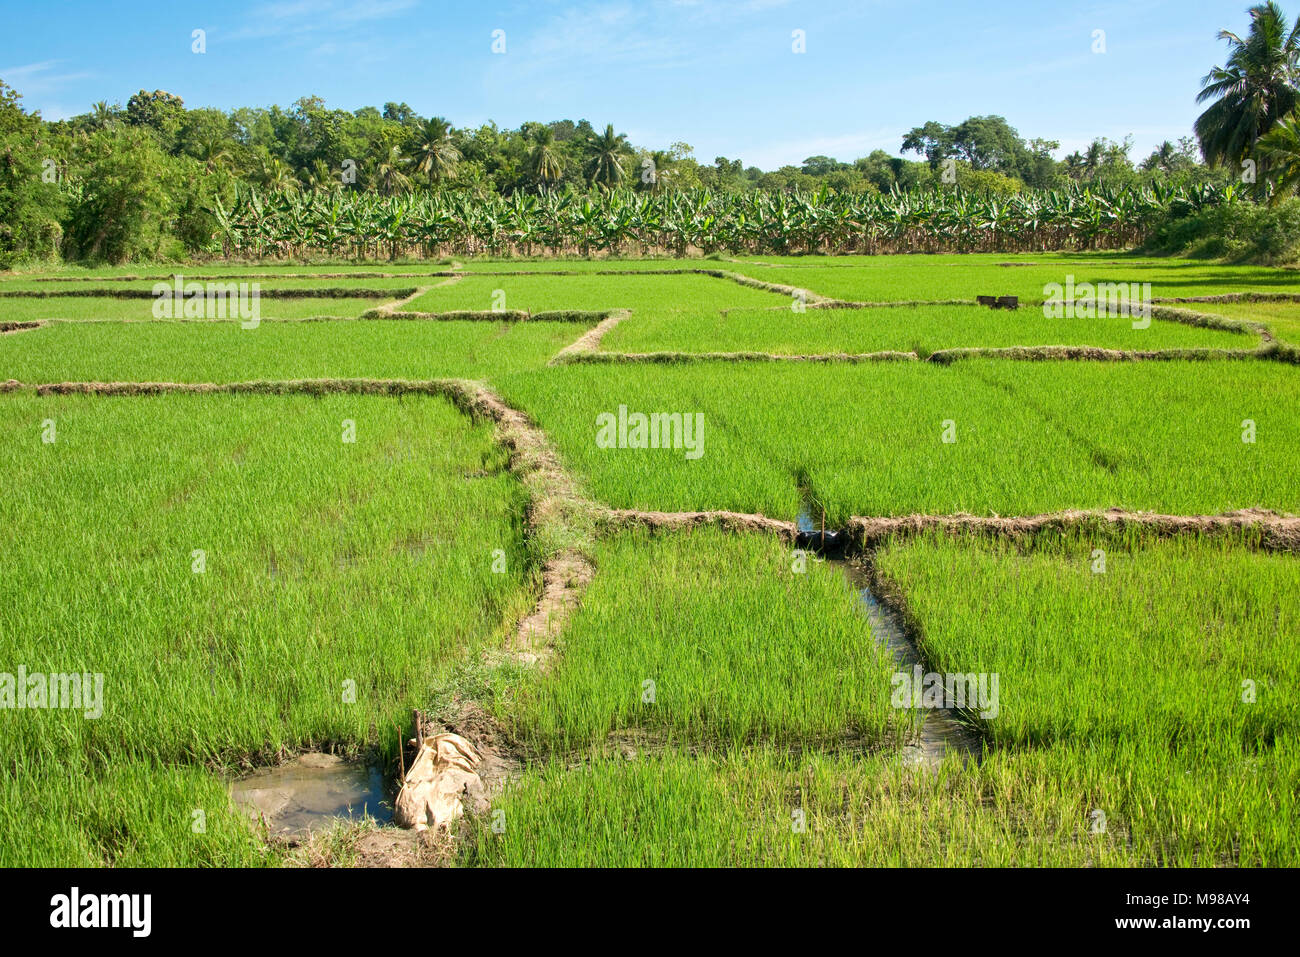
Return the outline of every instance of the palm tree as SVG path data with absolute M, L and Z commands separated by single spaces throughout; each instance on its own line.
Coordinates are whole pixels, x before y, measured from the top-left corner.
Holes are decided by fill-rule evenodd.
M 667 185 L 672 173 L 673 167 L 676 162 L 671 152 L 663 150 L 651 151 L 648 157 L 650 162 L 649 169 L 649 178 L 645 181 L 651 190 L 657 192 L 661 190 Z
M 1083 155 L 1083 170 L 1086 177 L 1095 180 L 1099 174 L 1105 158 L 1105 146 L 1101 139 L 1094 139 L 1090 144 Z
M 1179 155 L 1175 146 L 1169 140 L 1164 140 L 1160 145 L 1142 164 L 1142 169 L 1149 171 L 1160 170 L 1171 173 L 1176 166 Z
M 529 157 L 529 170 L 538 182 L 544 186 L 558 182 L 562 175 L 562 168 L 559 156 L 554 146 L 554 132 L 548 127 L 541 127 L 534 136 L 534 145 Z
M 410 178 L 403 172 L 403 168 L 410 163 L 409 159 L 402 157 L 399 147 L 393 145 L 386 159 L 379 164 L 377 172 L 377 179 L 381 193 L 390 196 L 398 192 L 409 190 L 411 183 Z
M 319 158 L 314 160 L 310 168 L 306 171 L 306 185 L 308 190 L 313 193 L 328 193 L 342 188 L 342 182 L 339 176 L 332 171 L 324 160 Z
M 1300 60 L 1300 18 L 1288 32 L 1285 16 L 1273 0 L 1250 8 L 1251 26 L 1245 40 L 1227 30 L 1220 31 L 1219 38 L 1229 42 L 1230 52 L 1226 67 L 1215 66 L 1203 79 L 1197 102 L 1214 101 L 1195 122 L 1194 127 L 1207 163 L 1214 165 L 1225 163 L 1236 164 L 1252 154 L 1258 139 L 1280 119 L 1296 107 L 1298 100 L 1296 85 L 1298 64 Z
M 263 156 L 262 167 L 259 178 L 262 185 L 271 191 L 294 192 L 298 189 L 298 182 L 284 162 L 276 156 L 268 160 Z
M 1257 147 L 1259 155 L 1268 162 L 1276 181 L 1276 188 L 1269 203 L 1275 204 L 1295 191 L 1300 182 L 1300 112 L 1294 112 L 1282 118 L 1269 132 L 1258 138 Z
M 428 120 L 417 130 L 412 145 L 412 158 L 416 172 L 427 176 L 431 185 L 452 177 L 461 155 L 450 140 L 451 127 L 445 119 L 435 117 Z
M 221 136 L 213 136 L 206 139 L 199 145 L 197 159 L 204 164 L 206 174 L 210 174 L 220 168 L 227 168 L 233 163 L 233 157 L 226 142 Z
M 612 124 L 608 124 L 602 134 L 593 134 L 587 146 L 588 154 L 588 171 L 593 183 L 611 188 L 621 183 L 626 175 L 621 162 L 622 157 L 631 151 L 625 134 L 615 134 Z
M 101 100 L 93 104 L 91 114 L 91 126 L 95 129 L 106 129 L 117 125 L 117 110 L 105 101 Z

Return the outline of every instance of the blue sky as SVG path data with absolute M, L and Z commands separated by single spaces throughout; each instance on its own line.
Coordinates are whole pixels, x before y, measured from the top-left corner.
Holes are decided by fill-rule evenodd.
M 848 161 L 878 147 L 897 154 L 904 131 L 931 119 L 955 123 L 972 114 L 1002 114 L 1026 137 L 1057 139 L 1066 153 L 1099 135 L 1134 138 L 1136 160 L 1162 141 L 1191 133 L 1200 78 L 1226 55 L 1217 30 L 1246 31 L 1248 0 L 1128 0 L 1098 3 L 927 0 L 594 0 L 590 2 L 437 2 L 433 0 L 295 0 L 189 3 L 6 2 L 0 39 L 0 78 L 24 94 L 24 105 L 54 120 L 84 112 L 98 99 L 124 103 L 138 89 L 167 89 L 192 106 L 267 106 L 314 93 L 340 109 L 404 100 L 423 115 L 442 115 L 458 126 L 568 118 L 613 123 L 639 146 L 659 148 L 684 140 L 706 164 L 719 154 L 769 169 L 820 153 Z M 192 30 L 206 30 L 206 54 L 192 53 Z M 505 53 L 493 54 L 493 30 L 504 30 Z M 793 53 L 795 30 L 804 31 L 806 53 Z M 1093 53 L 1096 30 L 1104 31 L 1105 53 Z

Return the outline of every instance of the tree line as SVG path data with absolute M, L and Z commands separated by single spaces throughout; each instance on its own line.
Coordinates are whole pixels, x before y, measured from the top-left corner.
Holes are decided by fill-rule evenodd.
M 598 128 L 586 120 L 523 123 L 518 129 L 459 128 L 394 101 L 352 111 L 330 108 L 318 97 L 304 97 L 287 108 L 190 109 L 172 92 L 140 90 L 124 106 L 100 102 L 85 114 L 51 123 L 23 109 L 19 94 L 0 79 L 0 265 L 47 259 L 118 262 L 211 254 L 222 248 L 221 217 L 251 196 L 343 199 L 435 196 L 486 205 L 523 196 L 628 194 L 632 195 L 777 193 L 805 198 L 827 191 L 853 199 L 958 192 L 998 204 L 1036 192 L 1123 191 L 1149 197 L 1213 186 L 1212 195 L 1244 196 L 1278 202 L 1300 185 L 1300 20 L 1290 30 L 1275 2 L 1250 8 L 1251 30 L 1244 38 L 1225 30 L 1231 56 L 1204 79 L 1199 99 L 1210 103 L 1191 136 L 1165 143 L 1137 162 L 1130 142 L 1101 138 L 1057 161 L 1058 141 L 1022 137 L 1002 116 L 973 116 L 955 125 L 930 120 L 903 135 L 899 157 L 878 149 L 849 163 L 821 155 L 768 172 L 722 156 L 704 164 L 683 141 L 658 148 L 634 145 L 611 124 Z

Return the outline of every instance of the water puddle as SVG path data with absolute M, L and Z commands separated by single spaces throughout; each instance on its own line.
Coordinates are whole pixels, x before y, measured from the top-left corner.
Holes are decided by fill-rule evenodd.
M 283 835 L 308 833 L 329 828 L 339 821 L 359 820 L 368 816 L 383 824 L 392 822 L 392 807 L 383 776 L 378 768 L 356 761 L 347 761 L 333 755 L 308 753 L 278 767 L 261 769 L 231 783 L 230 791 L 233 802 L 257 821 L 265 820 L 271 832 Z
M 920 653 L 898 614 L 878 600 L 872 591 L 869 573 L 861 564 L 841 558 L 847 545 L 847 532 L 824 530 L 824 517 L 815 523 L 811 507 L 806 505 L 797 517 L 797 546 L 815 551 L 841 572 L 858 593 L 873 636 L 878 644 L 893 655 L 900 669 L 909 671 L 916 665 L 925 666 Z M 917 730 L 903 750 L 904 763 L 911 765 L 936 765 L 948 754 L 960 755 L 963 760 L 978 760 L 981 754 L 981 740 L 979 734 L 949 709 L 921 708 Z

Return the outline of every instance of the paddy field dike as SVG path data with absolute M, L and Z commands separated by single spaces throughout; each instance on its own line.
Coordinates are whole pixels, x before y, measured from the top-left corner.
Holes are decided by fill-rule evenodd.
M 386 864 L 577 866 L 1296 866 L 1300 749 L 1300 271 L 1106 253 L 200 264 L 0 274 L 0 855 L 2 866 L 264 866 Z M 379 805 L 390 806 L 416 724 L 460 733 L 485 755 L 484 794 L 446 834 L 403 831 L 344 802 L 310 831 L 288 834 L 231 797 L 239 780 L 324 753 L 375 774 Z

